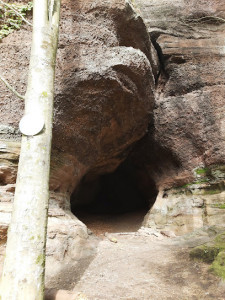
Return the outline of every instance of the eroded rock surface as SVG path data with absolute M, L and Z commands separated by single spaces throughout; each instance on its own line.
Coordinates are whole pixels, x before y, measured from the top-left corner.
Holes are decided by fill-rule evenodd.
M 49 287 L 69 288 L 71 281 L 77 279 L 83 273 L 79 261 L 85 261 L 84 265 L 88 265 L 95 254 L 95 239 L 90 238 L 86 227 L 70 212 L 70 197 L 83 178 L 87 183 L 94 178 L 114 171 L 127 158 L 128 170 L 135 170 L 134 178 L 138 188 L 151 205 L 156 201 L 144 222 L 145 226 L 155 227 L 163 232 L 182 234 L 203 226 L 225 222 L 224 216 L 225 114 L 224 98 L 225 94 L 225 42 L 225 6 L 222 1 L 146 0 L 137 0 L 132 2 L 136 10 L 142 14 L 143 19 L 134 11 L 130 2 L 122 0 L 78 1 L 63 0 L 62 5 L 62 14 L 56 76 L 56 85 L 52 156 L 50 186 L 51 193 L 49 215 L 49 225 L 47 271 L 47 280 Z M 20 135 L 17 128 L 25 105 L 0 83 L 1 92 L 0 105 L 0 153 L 0 234 L 4 243 L 9 222 L 17 169 Z M 0 45 L 0 72 L 21 93 L 25 93 L 31 38 L 30 29 L 26 27 L 8 36 Z M 50 265 L 55 267 L 55 273 L 51 274 Z M 74 268 L 80 271 L 74 274 Z
M 56 83 L 52 157 L 50 185 L 51 195 L 50 201 L 47 252 L 47 286 L 54 287 L 68 288 L 69 282 L 82 273 L 78 262 L 85 260 L 87 265 L 95 253 L 95 240 L 89 236 L 86 226 L 70 213 L 70 196 L 82 177 L 89 172 L 96 174 L 111 172 L 125 159 L 134 143 L 145 135 L 148 126 L 149 118 L 153 108 L 157 57 L 142 19 L 135 12 L 129 2 L 121 0 L 113 1 L 106 0 L 96 1 L 70 1 L 64 0 L 62 6 L 59 46 L 56 73 Z M 6 230 L 9 223 L 18 162 L 20 134 L 17 129 L 19 120 L 23 114 L 24 103 L 15 97 L 7 88 L 0 83 L 1 92 L 0 107 L 1 127 L 0 125 L 1 161 L 0 166 L 1 220 L 2 240 L 6 235 Z M 30 28 L 24 26 L 21 30 L 14 32 L 2 41 L 0 45 L 0 72 L 22 95 L 25 91 L 26 85 L 31 38 Z M 51 273 L 54 265 L 54 273 Z
M 152 71 L 157 64 L 154 50 L 142 19 L 134 11 L 129 1 L 64 1 L 62 5 L 62 15 L 60 37 L 57 62 L 55 104 L 53 137 L 53 148 L 60 153 L 64 153 L 69 156 L 77 170 L 77 178 L 72 178 L 67 188 L 72 191 L 79 180 L 88 169 L 99 169 L 99 173 L 111 172 L 124 160 L 131 145 L 142 137 L 146 132 L 149 120 L 149 116 L 152 111 L 154 99 L 154 77 Z M 0 49 L 1 56 L 0 71 L 12 85 L 20 77 L 15 86 L 20 93 L 24 93 L 27 76 L 27 71 L 31 37 L 30 31 L 26 27 L 12 34 L 3 40 Z M 23 112 L 23 103 L 13 95 L 1 83 L 1 125 L 6 129 L 0 132 L 3 139 L 16 139 L 19 133 L 16 129 Z M 66 189 L 56 186 L 53 182 L 52 189 L 64 190 Z M 20 44 L 22 37 L 25 42 Z
M 154 119 L 150 124 L 149 133 L 138 146 L 136 158 L 139 166 L 144 165 L 148 169 L 160 192 L 152 211 L 146 219 L 145 224 L 151 226 L 155 224 L 164 227 L 173 227 L 180 233 L 215 222 L 212 215 L 224 215 L 222 209 L 212 208 L 213 203 L 219 202 L 218 206 L 224 204 L 224 175 L 217 179 L 216 184 L 220 186 L 215 201 L 215 181 L 213 177 L 202 178 L 196 177 L 195 170 L 209 168 L 219 171 L 224 168 L 225 156 L 225 107 L 224 103 L 225 91 L 225 45 L 224 41 L 225 17 L 225 5 L 220 1 L 184 1 L 180 0 L 172 1 L 160 0 L 154 1 L 136 0 L 137 5 L 141 11 L 148 28 L 151 39 L 157 50 L 161 64 L 161 68 L 157 84 L 154 114 Z M 192 183 L 199 186 L 201 191 L 206 186 L 209 191 L 207 196 L 196 195 L 195 190 L 186 187 L 185 193 L 178 196 L 176 190 L 170 188 L 179 187 Z M 221 217 L 218 222 L 224 222 L 224 217 Z

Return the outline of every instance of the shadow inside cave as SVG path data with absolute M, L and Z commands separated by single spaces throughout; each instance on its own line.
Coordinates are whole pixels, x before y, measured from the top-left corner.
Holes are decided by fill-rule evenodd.
M 71 196 L 71 209 L 74 215 L 80 219 L 94 234 L 99 235 L 103 234 L 106 232 L 127 232 L 136 231 L 141 227 L 144 217 L 154 203 L 157 195 L 157 190 L 154 182 L 150 179 L 146 180 L 146 175 L 143 169 L 140 169 L 129 160 L 124 161 L 113 173 L 95 176 L 89 174 L 83 179 L 78 187 Z

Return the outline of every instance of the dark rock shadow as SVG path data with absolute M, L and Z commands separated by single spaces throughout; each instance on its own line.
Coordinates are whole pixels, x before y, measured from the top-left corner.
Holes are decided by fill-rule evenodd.
M 62 264 L 62 266 L 59 276 L 58 274 L 57 282 L 56 286 L 52 288 L 46 288 L 45 293 L 45 300 L 51 300 L 56 299 L 56 294 L 57 296 L 58 291 L 63 290 L 68 291 L 68 294 L 78 282 L 79 282 L 86 270 L 94 259 L 96 257 L 97 253 L 98 244 L 100 241 L 100 239 L 94 236 L 90 235 L 90 239 L 92 244 L 94 248 L 95 246 L 96 251 L 93 251 L 90 255 L 85 257 L 78 260 L 77 263 L 72 266 L 68 263 Z M 84 246 L 84 250 L 85 252 L 85 248 Z M 66 297 L 65 300 L 67 299 Z

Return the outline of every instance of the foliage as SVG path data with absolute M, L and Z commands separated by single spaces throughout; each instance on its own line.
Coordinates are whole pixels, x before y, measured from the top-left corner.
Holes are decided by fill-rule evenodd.
M 7 36 L 15 30 L 20 28 L 24 21 L 22 17 L 24 17 L 31 11 L 33 7 L 33 3 L 29 2 L 25 4 L 17 3 L 10 3 L 2 4 L 0 1 L 0 41 L 5 37 Z M 16 12 L 17 10 L 18 14 Z

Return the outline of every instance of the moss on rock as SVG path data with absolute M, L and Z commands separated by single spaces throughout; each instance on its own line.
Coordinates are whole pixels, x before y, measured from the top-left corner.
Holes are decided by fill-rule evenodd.
M 225 203 L 220 204 L 222 203 L 218 203 L 216 204 L 212 204 L 212 206 L 210 207 L 214 208 L 225 209 Z
M 225 279 L 225 232 L 222 232 L 216 236 L 212 242 L 193 248 L 190 252 L 190 258 L 200 260 L 206 263 L 212 263 L 210 270 L 212 270 L 215 274 L 224 279 Z
M 207 175 L 210 171 L 210 169 L 208 168 L 199 168 L 195 170 L 195 173 L 198 175 Z
M 222 191 L 218 189 L 205 189 L 202 194 L 205 195 L 212 195 L 221 193 Z
M 212 263 L 217 256 L 220 251 L 220 248 L 216 246 L 212 245 L 211 246 L 207 245 L 202 245 L 197 247 L 196 247 L 191 250 L 190 252 L 190 256 L 193 260 L 194 259 L 200 260 L 206 263 Z
M 224 279 L 225 279 L 225 251 L 221 251 L 217 256 L 213 263 L 212 264 L 212 265 L 210 269 L 218 276 Z
M 219 246 L 221 250 L 225 250 L 225 232 L 222 233 L 217 235 L 214 240 L 215 245 Z

